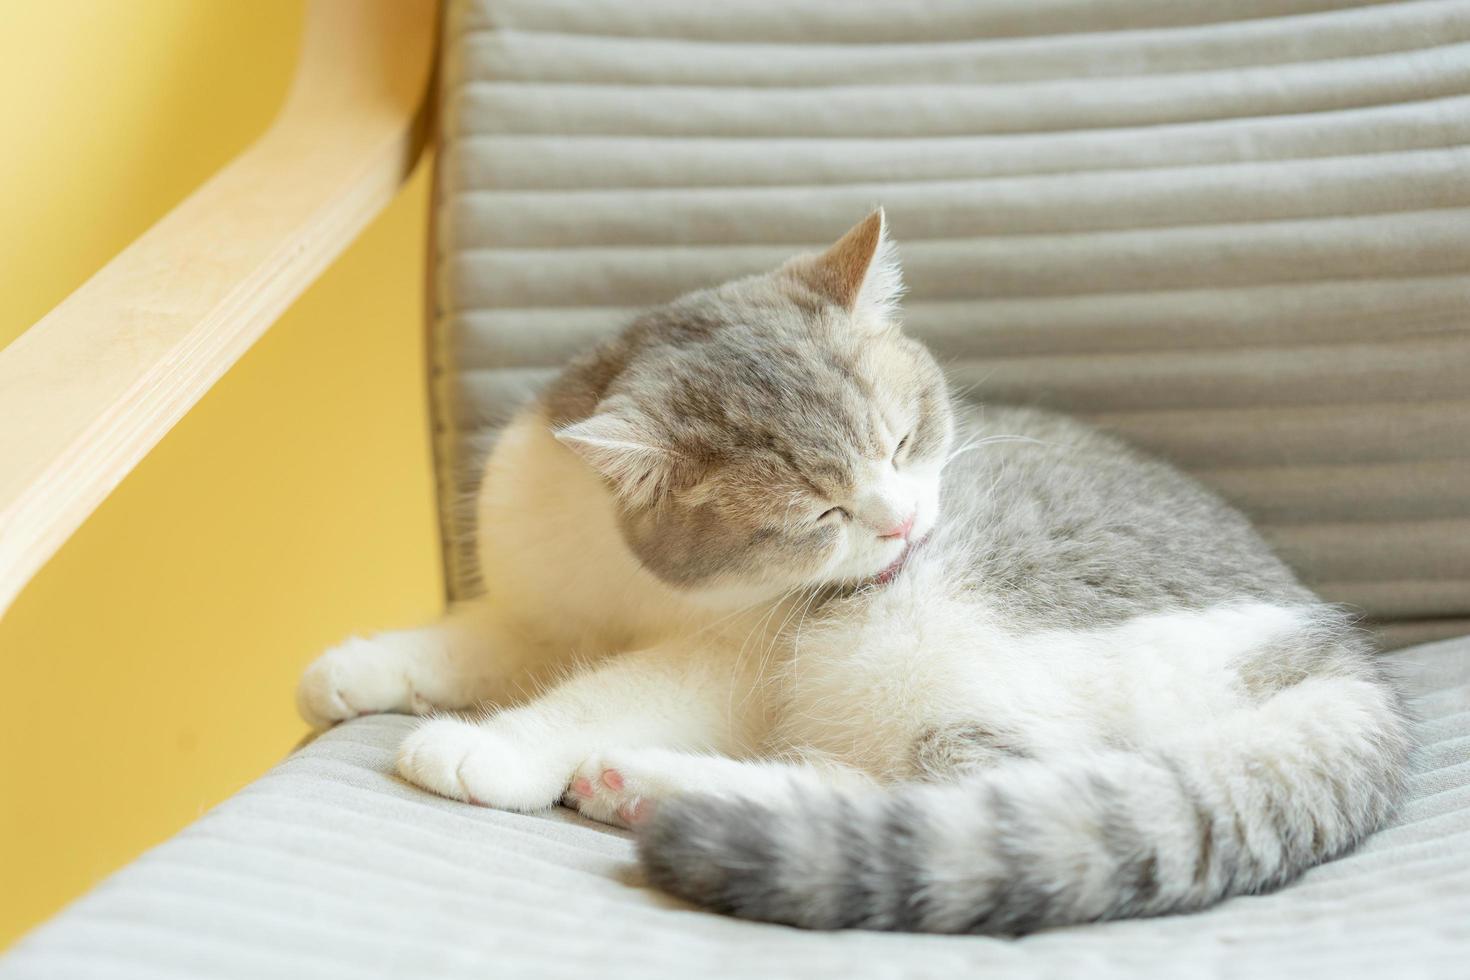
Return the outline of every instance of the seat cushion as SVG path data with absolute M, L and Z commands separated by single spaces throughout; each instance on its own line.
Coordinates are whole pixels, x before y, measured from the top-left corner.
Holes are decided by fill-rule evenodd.
M 955 0 L 878 4 L 838 0 L 451 0 L 446 17 L 437 210 L 434 352 L 440 474 L 451 588 L 459 595 L 476 589 L 468 511 L 481 455 L 507 413 L 573 353 L 624 323 L 637 309 L 827 244 L 878 202 L 886 205 L 908 275 L 907 328 L 935 348 L 959 386 L 983 401 L 1038 403 L 1082 416 L 1182 465 L 1247 510 L 1282 554 L 1331 600 L 1352 604 L 1387 625 L 1390 644 L 1470 632 L 1470 187 L 1470 3 L 1339 0 Z
M 773 977 L 1112 977 L 1317 976 L 1343 978 L 1463 976 L 1470 959 L 1470 636 L 1405 650 L 1392 658 L 1413 698 L 1420 736 L 1410 800 L 1391 826 L 1349 857 L 1313 870 L 1295 885 L 1273 895 L 1237 898 L 1202 914 L 1056 930 L 1020 939 L 811 932 L 728 919 L 683 906 L 639 884 L 630 837 L 560 810 L 539 817 L 503 813 L 432 797 L 391 775 L 394 747 L 415 722 L 395 715 L 364 718 L 330 731 L 170 841 L 114 876 L 22 942 L 0 965 L 5 980 L 47 977 L 437 977 Z

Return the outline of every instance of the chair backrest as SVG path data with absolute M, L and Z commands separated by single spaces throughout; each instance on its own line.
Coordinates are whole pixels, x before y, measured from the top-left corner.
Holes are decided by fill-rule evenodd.
M 446 540 L 464 542 L 478 458 L 507 414 L 568 357 L 645 306 L 827 243 L 877 202 L 886 205 L 910 282 L 905 321 L 982 401 L 1046 404 L 1091 419 L 1186 467 L 1246 509 L 1305 578 L 1331 598 L 1361 607 L 1396 643 L 1470 628 L 1470 2 L 1351 3 L 1346 0 L 989 0 L 886 4 L 807 0 L 577 0 L 451 0 L 446 25 L 436 217 L 435 404 Z M 469 548 L 449 546 L 446 561 L 455 595 L 476 588 Z

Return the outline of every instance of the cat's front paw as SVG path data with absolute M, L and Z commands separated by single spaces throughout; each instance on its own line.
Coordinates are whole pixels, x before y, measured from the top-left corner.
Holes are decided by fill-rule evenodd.
M 603 756 L 596 756 L 584 762 L 575 773 L 564 797 L 565 803 L 590 819 L 620 827 L 631 827 L 645 820 L 651 815 L 655 800 L 642 794 L 644 787 L 639 779 L 631 782 L 622 769 Z
M 299 715 L 313 727 L 320 729 L 366 714 L 392 712 L 427 713 L 435 708 L 419 695 L 410 679 L 405 660 L 382 639 L 352 638 L 319 656 L 304 672 L 296 690 Z
M 722 788 L 718 770 L 723 766 L 738 765 L 730 761 L 658 749 L 626 749 L 600 753 L 586 759 L 576 770 L 563 801 L 590 819 L 620 827 L 634 827 L 648 819 L 659 802 L 679 793 L 688 792 L 710 793 Z
M 452 719 L 435 719 L 422 725 L 404 741 L 398 756 L 398 772 L 405 779 L 436 794 L 469 803 L 512 811 L 529 812 L 545 809 L 555 804 L 563 795 L 571 775 L 569 765 L 559 765 L 538 746 L 522 743 L 490 727 Z

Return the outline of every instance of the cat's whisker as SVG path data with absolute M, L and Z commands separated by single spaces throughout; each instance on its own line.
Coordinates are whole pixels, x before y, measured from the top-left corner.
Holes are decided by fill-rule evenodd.
M 757 631 L 763 630 L 778 608 L 790 597 L 804 586 L 797 584 L 788 589 L 772 602 L 764 617 L 759 618 L 747 633 L 735 657 L 732 672 L 732 679 L 739 679 L 747 654 L 747 648 Z M 727 708 L 733 718 L 735 684 L 732 684 L 727 701 Z M 741 701 L 742 706 L 747 702 Z
M 781 634 L 801 600 L 798 592 L 798 599 L 793 603 L 779 625 L 773 630 L 769 631 L 769 640 L 757 663 L 755 676 L 749 687 L 746 696 L 741 703 L 742 707 L 762 689 L 762 683 L 769 660 L 779 641 Z M 788 591 L 787 596 L 793 594 Z
M 1046 447 L 1050 447 L 1049 443 L 1036 438 L 1017 434 L 1018 435 L 998 435 L 974 440 L 951 452 L 946 458 L 945 464 L 961 455 L 991 444 L 1017 442 L 1031 444 Z
M 787 627 L 793 619 L 799 616 L 797 628 L 798 638 L 801 625 L 810 609 L 829 591 L 829 587 L 821 583 L 816 583 L 807 587 L 791 602 L 789 611 L 776 631 L 772 634 L 772 648 L 785 637 Z M 794 655 L 788 667 L 794 666 Z M 794 647 L 787 654 L 794 654 Z
M 973 392 L 987 382 L 994 376 L 998 368 L 994 366 L 980 377 L 966 385 L 959 388 L 951 386 L 951 394 L 953 399 L 957 401 L 963 401 Z
M 814 589 L 803 610 L 794 635 L 791 653 L 790 673 L 794 689 L 799 685 L 799 663 L 802 631 L 808 614 L 820 591 L 819 589 Z

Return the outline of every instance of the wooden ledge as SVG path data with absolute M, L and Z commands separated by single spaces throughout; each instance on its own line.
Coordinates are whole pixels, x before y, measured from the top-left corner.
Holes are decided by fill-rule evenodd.
M 308 9 L 300 62 L 282 112 L 263 136 L 0 354 L 0 612 L 108 494 L 396 194 L 425 145 L 436 28 L 436 0 L 312 0 Z

